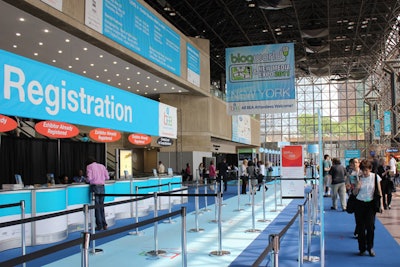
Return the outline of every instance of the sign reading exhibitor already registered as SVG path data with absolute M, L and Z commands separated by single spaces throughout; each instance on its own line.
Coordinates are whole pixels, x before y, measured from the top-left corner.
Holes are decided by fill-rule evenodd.
M 282 44 L 265 45 L 230 48 L 226 49 L 226 78 L 227 92 L 226 99 L 228 103 L 226 112 L 230 115 L 251 114 L 279 113 L 296 112 L 295 74 L 294 51 L 294 47 L 293 43 L 284 43 Z

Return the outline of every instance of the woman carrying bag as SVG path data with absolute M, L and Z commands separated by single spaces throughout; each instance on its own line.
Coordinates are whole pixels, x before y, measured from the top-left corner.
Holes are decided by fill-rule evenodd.
M 361 160 L 360 167 L 362 174 L 356 182 L 353 192 L 357 197 L 357 202 L 355 211 L 356 225 L 358 232 L 358 237 L 359 255 L 361 256 L 365 255 L 366 250 L 372 258 L 375 254 L 373 249 L 374 241 L 375 218 L 376 212 L 382 212 L 382 194 L 380 186 L 381 177 L 371 172 L 372 168 L 372 162 L 368 160 Z

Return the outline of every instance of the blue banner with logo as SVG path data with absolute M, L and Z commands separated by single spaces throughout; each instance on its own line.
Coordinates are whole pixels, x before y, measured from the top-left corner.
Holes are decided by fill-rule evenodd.
M 381 121 L 378 119 L 377 118 L 374 122 L 374 138 L 372 139 L 376 140 L 380 140 L 381 134 Z
M 160 103 L 134 94 L 61 69 L 1 50 L 0 51 L 0 114 L 10 115 L 45 120 L 53 120 L 88 126 L 107 128 L 123 131 L 141 133 L 158 136 L 160 132 L 160 127 L 167 127 L 168 137 L 176 137 L 176 108 L 163 105 L 161 109 L 169 112 L 160 112 Z M 159 122 L 159 112 L 164 118 Z
M 391 111 L 384 111 L 384 134 L 387 135 L 391 135 Z
M 241 47 L 231 48 L 226 49 L 226 79 L 227 91 L 226 99 L 228 104 L 227 111 L 229 115 L 248 114 L 275 113 L 292 112 L 296 111 L 295 73 L 294 48 L 293 43 Z

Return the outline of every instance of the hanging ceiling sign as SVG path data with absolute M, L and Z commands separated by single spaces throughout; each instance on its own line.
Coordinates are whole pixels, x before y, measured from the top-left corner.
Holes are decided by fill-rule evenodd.
M 0 114 L 0 132 L 7 132 L 13 130 L 17 128 L 17 122 L 14 120 L 6 116 Z
M 41 122 L 35 124 L 35 130 L 40 134 L 44 136 L 46 136 L 50 138 L 69 138 L 77 136 L 79 133 L 79 129 L 75 126 L 67 123 L 54 121 L 41 121 Z
M 117 131 L 109 129 L 101 128 L 98 128 L 91 130 L 89 133 L 90 138 L 96 141 L 101 142 L 113 142 L 118 141 L 121 137 L 121 133 Z
M 135 145 L 146 145 L 151 143 L 152 138 L 150 136 L 142 134 L 130 134 L 128 137 L 129 142 Z
M 157 144 L 161 146 L 171 146 L 173 144 L 173 140 L 171 138 L 165 137 L 159 137 L 157 140 Z

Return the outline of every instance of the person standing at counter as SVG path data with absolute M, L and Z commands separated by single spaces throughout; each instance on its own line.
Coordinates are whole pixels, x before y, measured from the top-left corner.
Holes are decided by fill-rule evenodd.
M 163 161 L 159 161 L 158 170 L 158 174 L 164 174 L 165 172 L 165 167 L 163 163 L 161 162 Z
M 104 183 L 105 185 L 105 180 L 109 180 L 108 172 L 105 166 L 101 164 L 96 162 L 94 158 L 90 157 L 87 162 L 86 169 L 87 176 L 87 180 L 90 185 L 90 192 L 95 194 L 95 203 L 96 207 L 95 210 L 96 226 L 96 230 L 103 230 L 101 229 L 107 230 L 107 225 L 105 217 L 104 206 L 104 196 L 99 196 L 96 194 L 104 194 L 105 190 Z

